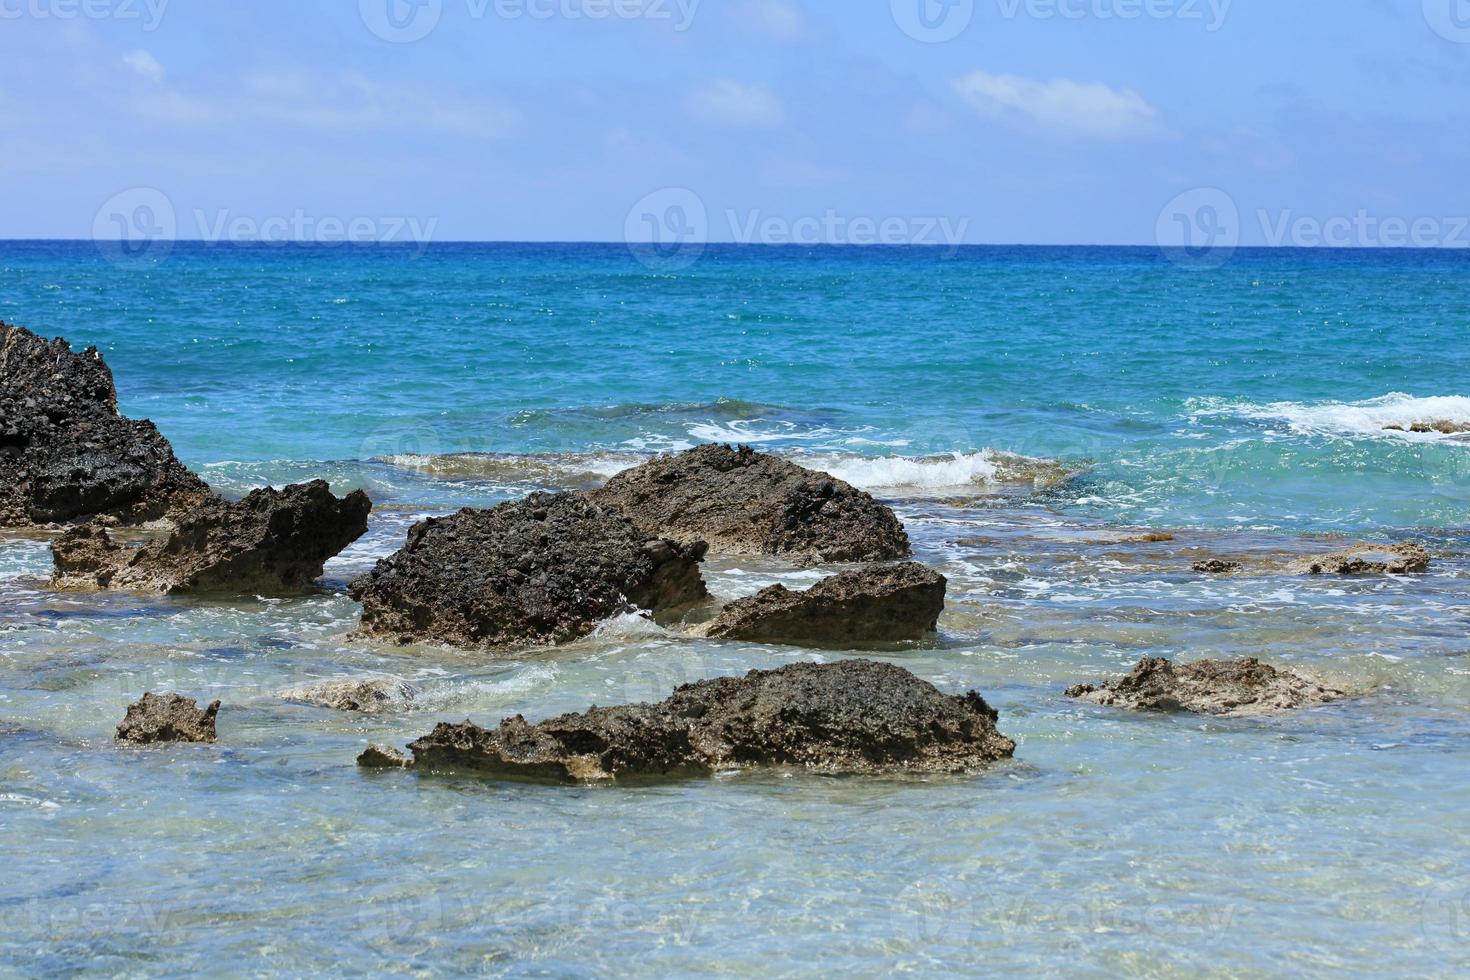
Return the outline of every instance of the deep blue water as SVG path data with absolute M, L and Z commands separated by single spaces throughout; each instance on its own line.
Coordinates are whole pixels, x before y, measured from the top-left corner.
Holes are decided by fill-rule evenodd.
M 364 485 L 378 506 L 369 535 L 328 567 L 329 593 L 286 602 L 200 602 L 51 594 L 44 540 L 0 540 L 0 900 L 0 972 L 473 972 L 556 975 L 1024 970 L 1132 975 L 1409 973 L 1450 975 L 1470 964 L 1469 663 L 1470 441 L 1384 430 L 1421 421 L 1470 421 L 1470 252 L 1242 250 L 1217 270 L 1182 268 L 1149 248 L 860 249 L 712 246 L 688 269 L 649 265 L 615 245 L 252 246 L 187 244 L 115 264 L 89 243 L 0 243 L 0 319 L 104 351 L 127 414 L 154 419 L 184 459 L 225 492 L 324 475 L 341 491 Z M 508 657 L 360 647 L 345 638 L 357 612 L 340 583 L 395 548 L 416 516 L 494 502 L 539 486 L 586 486 L 649 453 L 717 439 L 746 441 L 826 468 L 895 504 L 924 559 L 951 578 L 939 644 L 890 656 L 948 691 L 974 686 L 999 706 L 1018 761 L 976 781 L 866 781 L 752 776 L 632 790 L 528 787 L 359 774 L 351 759 L 368 738 L 400 744 L 445 719 L 532 716 L 666 694 L 676 683 L 812 657 L 803 650 L 711 642 L 628 621 L 560 652 Z M 1254 656 L 1311 673 L 1358 695 L 1328 709 L 1260 722 L 1124 717 L 1067 703 L 1059 691 L 1148 657 Z M 1438 556 L 1429 576 L 1339 582 L 1272 576 L 1201 580 L 1187 566 L 1208 553 L 1288 555 L 1326 546 L 1322 536 L 1424 540 Z M 138 754 L 111 747 L 111 726 L 145 688 L 224 699 L 219 747 Z M 352 719 L 282 701 L 279 691 L 307 679 L 370 671 L 409 677 L 425 697 L 408 715 Z M 722 599 L 818 574 L 765 563 L 712 562 L 709 579 Z M 1170 530 L 1175 542 L 1141 542 L 1139 529 Z

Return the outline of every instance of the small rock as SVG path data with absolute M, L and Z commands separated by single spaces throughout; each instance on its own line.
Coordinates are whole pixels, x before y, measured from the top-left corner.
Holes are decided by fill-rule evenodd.
M 116 741 L 143 744 L 173 742 L 212 743 L 216 741 L 216 718 L 221 704 L 217 699 L 203 710 L 199 709 L 195 700 L 175 694 L 155 695 L 150 692 L 145 694 L 141 700 L 129 706 L 125 717 L 116 730 Z
M 416 689 L 406 681 L 393 677 L 330 680 L 282 692 L 281 697 L 290 701 L 343 711 L 367 713 L 382 713 L 406 709 L 413 703 L 417 695 Z
M 1242 562 L 1235 560 L 1212 558 L 1193 563 L 1192 569 L 1197 573 L 1215 575 L 1231 574 L 1240 571 L 1244 566 Z
M 1432 556 L 1423 546 L 1415 542 L 1403 542 L 1392 545 L 1361 544 L 1330 554 L 1301 559 L 1291 563 L 1290 568 L 1294 574 L 1317 575 L 1409 574 L 1427 572 Z
M 937 620 L 944 607 L 946 578 L 919 563 L 910 562 L 897 565 L 846 572 L 825 579 L 806 591 L 794 592 L 778 584 L 727 605 L 706 632 L 710 637 L 759 642 L 819 646 L 840 646 L 853 643 L 916 641 L 937 630 Z
M 1326 703 L 1345 697 L 1344 692 L 1330 689 L 1288 671 L 1279 671 L 1253 658 L 1229 661 L 1203 661 L 1181 666 L 1161 657 L 1142 659 L 1129 675 L 1095 685 L 1079 685 L 1067 690 L 1066 697 L 1085 700 L 1101 705 L 1143 711 L 1191 712 L 1233 716 L 1271 713 Z
M 375 744 L 371 744 L 357 757 L 357 765 L 362 768 L 377 769 L 385 769 L 408 768 L 413 765 L 413 760 L 402 752 L 396 749 Z

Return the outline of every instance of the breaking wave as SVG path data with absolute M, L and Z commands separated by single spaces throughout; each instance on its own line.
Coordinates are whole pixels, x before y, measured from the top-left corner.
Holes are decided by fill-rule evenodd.
M 1404 393 L 1391 393 L 1380 397 L 1356 402 L 1280 402 L 1261 404 L 1214 399 L 1193 399 L 1188 406 L 1192 417 L 1233 417 L 1284 423 L 1289 431 L 1296 434 L 1357 438 L 1389 438 L 1425 441 L 1470 440 L 1470 434 L 1408 431 L 1414 426 L 1448 422 L 1455 426 L 1470 426 L 1470 397 L 1458 396 L 1415 397 Z

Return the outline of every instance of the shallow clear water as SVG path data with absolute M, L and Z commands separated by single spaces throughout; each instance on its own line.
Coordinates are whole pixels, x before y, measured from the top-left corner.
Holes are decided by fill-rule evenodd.
M 187 461 L 225 492 L 322 476 L 340 491 L 364 485 L 377 504 L 370 533 L 329 566 L 324 594 L 286 601 L 211 602 L 49 594 L 45 540 L 0 538 L 0 861 L 0 972 L 217 973 L 757 974 L 1019 971 L 1101 975 L 1456 974 L 1470 966 L 1469 642 L 1470 444 L 1383 430 L 1390 423 L 1469 418 L 1470 255 L 1245 251 L 1220 271 L 1184 271 L 1141 249 L 877 251 L 714 248 L 694 269 L 661 274 L 606 246 L 434 246 L 423 256 L 395 249 L 176 247 L 161 264 L 111 266 L 87 245 L 0 243 L 0 317 L 105 350 L 126 412 L 155 419 Z M 678 682 L 839 654 L 701 640 L 630 617 L 560 651 L 497 655 L 361 646 L 344 639 L 357 614 L 341 585 L 393 549 L 416 518 L 550 487 L 591 485 L 653 450 L 737 438 L 834 471 L 894 504 L 926 560 L 950 577 L 949 604 L 935 645 L 878 652 L 949 691 L 981 690 L 1019 745 L 1016 760 L 976 779 L 835 779 L 765 773 L 644 787 L 577 789 L 357 771 L 352 758 L 369 739 L 402 744 L 443 720 L 546 714 L 666 695 Z M 1067 702 L 1061 690 L 1153 657 L 1262 656 L 1358 694 L 1339 705 L 1268 720 L 1138 717 Z M 1438 556 L 1428 576 L 1344 581 L 1195 577 L 1188 565 L 1213 553 L 1280 557 L 1332 547 L 1336 536 L 1422 539 Z M 109 740 L 126 704 L 148 688 L 224 700 L 218 746 L 121 751 Z M 279 692 L 310 679 L 366 673 L 407 677 L 423 699 L 402 716 L 347 716 L 284 701 Z M 816 580 L 821 571 L 729 559 L 709 563 L 717 598 Z

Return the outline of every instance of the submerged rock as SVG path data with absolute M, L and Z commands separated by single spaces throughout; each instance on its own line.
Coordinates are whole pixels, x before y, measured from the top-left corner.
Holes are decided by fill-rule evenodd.
M 891 509 L 841 480 L 748 448 L 709 443 L 678 454 L 662 456 L 616 475 L 591 496 L 598 502 L 622 511 L 644 530 L 686 541 L 705 540 L 714 550 L 734 554 L 770 554 L 808 562 L 886 561 L 907 557 L 911 549 L 904 528 Z
M 117 726 L 116 741 L 143 744 L 168 742 L 212 743 L 216 741 L 216 719 L 220 706 L 218 699 L 201 711 L 194 699 L 183 697 L 177 694 L 156 695 L 146 692 L 142 699 L 128 707 L 124 720 Z
M 937 630 L 937 620 L 944 607 L 946 578 L 919 563 L 910 562 L 896 565 L 845 572 L 823 580 L 806 591 L 792 591 L 778 584 L 727 605 L 705 632 L 711 637 L 759 642 L 827 646 L 867 642 L 896 642 L 920 639 Z
M 1293 673 L 1278 670 L 1253 658 L 1228 661 L 1203 661 L 1179 666 L 1164 658 L 1146 658 L 1127 676 L 1095 685 L 1079 685 L 1067 690 L 1066 696 L 1102 705 L 1144 711 L 1180 711 L 1219 715 L 1246 715 L 1270 713 L 1326 703 L 1345 697 L 1344 692 L 1328 688 Z
M 449 517 L 426 520 L 411 528 L 406 545 L 351 584 L 352 595 L 364 604 L 359 634 L 387 638 L 403 643 L 426 641 L 473 647 L 560 643 L 582 638 L 611 616 L 638 609 L 660 612 L 695 603 L 708 595 L 699 568 L 705 552 L 703 541 L 683 545 L 639 530 L 629 519 L 578 494 L 535 493 L 521 502 L 510 502 L 489 510 L 467 509 Z
M 157 593 L 222 592 L 279 595 L 305 591 L 322 575 L 324 564 L 365 532 L 372 503 L 361 489 L 338 499 L 323 480 L 280 489 L 260 488 L 234 504 L 216 497 L 178 518 L 176 527 L 165 539 L 132 549 L 113 541 L 106 528 L 97 521 L 71 529 L 52 543 L 56 584 L 62 588 L 107 589 Z
M 285 691 L 280 696 L 287 700 L 342 711 L 368 713 L 381 713 L 406 709 L 414 703 L 418 691 L 408 682 L 395 677 L 330 680 Z
M 1435 433 L 1447 435 L 1470 433 L 1470 422 L 1456 422 L 1448 420 L 1440 420 L 1428 422 L 1415 422 L 1405 426 L 1397 423 L 1385 425 L 1382 429 L 1389 431 L 1409 432 L 1419 434 L 1428 434 Z
M 1242 561 L 1216 558 L 1212 558 L 1195 562 L 1192 567 L 1193 571 L 1201 574 L 1220 575 L 1231 574 L 1242 570 L 1244 566 Z
M 1334 553 L 1297 560 L 1290 565 L 1294 574 L 1320 575 L 1405 574 L 1427 572 L 1432 556 L 1423 546 L 1415 542 L 1403 542 L 1392 545 L 1361 544 Z
M 119 415 L 112 374 L 94 347 L 75 354 L 64 339 L 49 341 L 21 327 L 0 323 L 0 527 L 24 527 L 105 515 L 131 524 L 173 515 L 213 496 L 207 484 L 179 463 L 168 442 L 148 420 L 133 421 Z
M 663 703 L 592 709 L 531 725 L 518 715 L 490 731 L 470 723 L 441 725 L 409 746 L 418 770 L 469 770 L 510 778 L 598 781 L 627 777 L 709 773 L 720 770 L 788 766 L 821 773 L 971 772 L 1012 755 L 1016 744 L 996 730 L 997 713 L 975 691 L 962 696 L 946 695 L 901 667 L 865 660 L 847 660 L 829 664 L 800 664 L 681 686 Z

